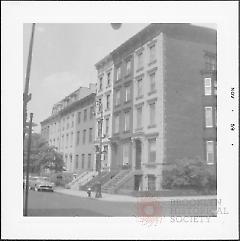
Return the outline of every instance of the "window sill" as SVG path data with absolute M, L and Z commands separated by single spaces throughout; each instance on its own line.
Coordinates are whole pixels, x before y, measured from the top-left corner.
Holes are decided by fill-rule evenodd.
M 142 99 L 143 97 L 143 95 L 136 97 L 136 100 Z
M 150 125 L 148 126 L 149 130 L 151 128 L 156 128 L 156 124 L 152 124 L 154 125 Z
M 156 89 L 154 90 L 149 92 L 148 95 L 149 96 L 158 92 L 157 91 Z
M 137 73 L 143 70 L 144 68 L 145 67 L 141 67 L 136 70 Z
M 156 63 L 158 61 L 156 59 L 152 61 L 147 65 L 150 66 Z

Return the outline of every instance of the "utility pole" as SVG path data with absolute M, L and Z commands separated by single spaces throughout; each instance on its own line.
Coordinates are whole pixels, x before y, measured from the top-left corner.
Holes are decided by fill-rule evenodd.
M 29 183 L 29 167 L 30 161 L 31 145 L 31 141 L 32 129 L 32 125 L 33 113 L 30 113 L 29 131 L 28 138 L 27 156 L 27 164 L 26 177 L 26 181 L 25 198 L 25 203 L 24 216 L 27 216 L 28 212 L 27 213 L 28 209 L 28 199 Z
M 35 23 L 33 23 L 32 26 L 31 38 L 30 39 L 29 52 L 27 66 L 26 76 L 25 83 L 25 87 L 23 95 L 23 143 L 24 141 L 26 130 L 27 124 L 26 119 L 27 121 L 27 104 L 31 99 L 31 94 L 29 94 L 29 82 L 31 69 L 32 55 L 33 46 L 34 38 L 35 27 Z

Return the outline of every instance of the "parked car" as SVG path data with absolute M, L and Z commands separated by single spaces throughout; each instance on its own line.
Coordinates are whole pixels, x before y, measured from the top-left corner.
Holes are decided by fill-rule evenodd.
M 54 190 L 54 183 L 50 182 L 48 178 L 46 177 L 39 177 L 37 180 L 37 182 L 35 186 L 35 190 L 38 191 L 48 191 L 53 192 Z

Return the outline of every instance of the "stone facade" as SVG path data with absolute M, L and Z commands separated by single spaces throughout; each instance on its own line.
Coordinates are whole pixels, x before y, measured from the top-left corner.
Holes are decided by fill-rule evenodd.
M 95 121 L 94 110 L 96 86 L 91 84 L 90 84 L 90 88 L 81 87 L 77 90 L 54 105 L 51 116 L 45 120 L 41 122 L 42 135 L 48 142 L 50 146 L 54 146 L 63 156 L 67 171 L 76 172 L 95 169 L 94 152 L 95 154 L 94 145 Z

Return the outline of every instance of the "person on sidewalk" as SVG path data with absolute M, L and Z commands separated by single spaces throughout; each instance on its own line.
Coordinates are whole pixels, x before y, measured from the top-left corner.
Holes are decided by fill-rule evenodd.
M 91 190 L 92 192 L 91 187 L 88 187 L 87 191 L 88 197 L 91 197 Z

